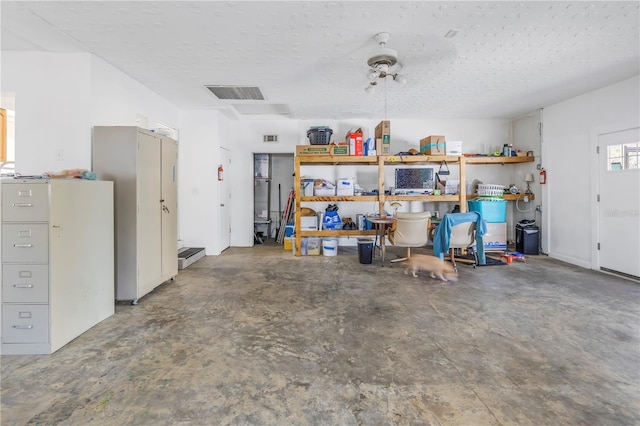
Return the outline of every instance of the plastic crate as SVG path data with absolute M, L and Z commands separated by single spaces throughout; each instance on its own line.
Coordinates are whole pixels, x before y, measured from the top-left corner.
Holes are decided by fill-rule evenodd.
M 483 220 L 490 223 L 497 223 L 506 222 L 507 201 L 503 200 L 468 200 L 468 211 L 475 211 L 481 213 Z
M 311 145 L 329 145 L 331 137 L 333 132 L 331 128 L 325 127 L 311 127 L 307 132 L 307 136 Z

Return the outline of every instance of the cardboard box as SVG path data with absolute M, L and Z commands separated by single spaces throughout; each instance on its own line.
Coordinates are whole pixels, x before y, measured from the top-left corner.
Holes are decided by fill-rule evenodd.
M 446 144 L 445 151 L 447 156 L 458 156 L 462 155 L 462 145 L 463 145 L 462 141 L 446 141 L 445 146 Z
M 301 230 L 318 230 L 318 224 L 317 217 L 318 216 L 315 215 L 311 216 L 303 216 L 299 219 L 301 219 Z
M 319 145 L 296 145 L 296 156 L 309 155 L 323 155 L 340 156 L 344 156 L 349 155 L 349 146 L 345 143 L 339 143 L 341 144 Z
M 359 132 L 348 132 L 346 136 L 346 140 L 349 147 L 349 152 L 351 156 L 364 156 L 364 150 L 363 133 Z
M 445 136 L 440 136 L 432 135 L 425 138 L 421 139 L 420 144 L 420 154 L 425 155 L 438 156 L 442 156 L 446 155 Z
M 331 151 L 330 150 L 330 155 L 335 156 L 348 156 L 350 153 L 350 148 L 348 144 L 346 143 L 337 143 L 339 144 L 334 144 L 330 145 Z
M 500 223 L 487 223 L 487 231 L 483 237 L 483 246 L 485 251 L 503 251 L 507 249 L 506 222 Z
M 375 129 L 376 151 L 378 155 L 391 155 L 390 144 L 390 120 L 384 120 L 377 125 Z

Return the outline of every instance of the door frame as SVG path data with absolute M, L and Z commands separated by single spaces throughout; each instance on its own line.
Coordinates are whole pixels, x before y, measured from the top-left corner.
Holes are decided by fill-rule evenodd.
M 223 167 L 223 180 L 218 182 L 218 200 L 219 204 L 218 208 L 219 216 L 219 224 L 218 228 L 220 253 L 230 247 L 231 243 L 231 218 L 229 213 L 231 209 L 231 198 L 228 183 L 231 170 L 231 166 L 232 154 L 230 150 L 221 146 L 219 150 L 220 159 L 220 163 Z M 226 223 L 227 229 L 223 229 Z
M 600 232 L 599 213 L 599 203 L 597 198 L 600 191 L 600 169 L 598 148 L 600 136 L 613 133 L 634 129 L 640 127 L 640 123 L 626 122 L 621 122 L 592 129 L 590 133 L 591 165 L 592 172 L 589 179 L 591 200 L 591 223 L 595 225 L 591 227 L 591 254 L 590 265 L 591 269 L 603 272 L 600 268 L 600 259 L 598 246 Z

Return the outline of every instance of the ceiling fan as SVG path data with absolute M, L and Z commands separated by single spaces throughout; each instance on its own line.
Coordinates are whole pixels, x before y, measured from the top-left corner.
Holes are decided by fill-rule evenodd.
M 403 87 L 407 82 L 407 77 L 398 73 L 402 68 L 402 63 L 398 61 L 398 56 L 396 50 L 386 47 L 386 44 L 390 38 L 390 34 L 386 32 L 376 33 L 374 37 L 379 46 L 370 58 L 366 59 L 368 67 L 367 76 L 370 80 L 369 85 L 365 88 L 365 92 L 374 94 L 377 83 L 377 79 L 384 79 L 390 77 Z

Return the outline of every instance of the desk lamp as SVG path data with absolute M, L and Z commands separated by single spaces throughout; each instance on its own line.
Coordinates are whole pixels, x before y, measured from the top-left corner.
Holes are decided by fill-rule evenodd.
M 533 174 L 529 173 L 525 176 L 524 180 L 527 184 L 527 188 L 525 192 L 525 195 L 531 195 L 532 193 L 530 186 L 531 182 L 534 182 L 534 179 Z

